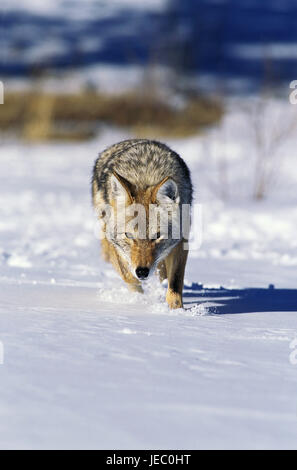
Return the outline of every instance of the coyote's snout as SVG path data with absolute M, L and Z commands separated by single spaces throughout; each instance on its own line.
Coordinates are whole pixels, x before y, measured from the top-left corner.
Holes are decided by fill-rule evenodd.
M 103 151 L 95 163 L 92 181 L 92 190 L 93 204 L 102 223 L 102 249 L 104 258 L 112 263 L 121 276 L 133 290 L 142 291 L 141 282 L 148 279 L 157 267 L 161 281 L 168 278 L 168 289 L 166 299 L 171 308 L 178 308 L 182 306 L 182 292 L 187 253 L 184 243 L 188 238 L 190 222 L 190 208 L 192 197 L 192 188 L 189 170 L 182 159 L 165 145 L 155 141 L 135 139 L 118 143 Z

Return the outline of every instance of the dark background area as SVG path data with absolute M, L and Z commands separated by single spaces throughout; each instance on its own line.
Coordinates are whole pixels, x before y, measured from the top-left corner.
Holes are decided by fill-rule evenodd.
M 112 2 L 67 2 L 60 0 L 61 8 L 43 14 L 38 10 L 22 8 L 22 1 L 17 8 L 10 7 L 2 11 L 0 37 L 1 45 L 0 74 L 1 78 L 32 75 L 36 70 L 57 70 L 89 66 L 94 64 L 143 65 L 150 63 L 165 65 L 184 76 L 204 75 L 220 82 L 225 81 L 232 84 L 227 88 L 237 90 L 231 81 L 239 78 L 243 90 L 257 89 L 268 81 L 277 85 L 297 77 L 297 0 L 228 0 L 224 1 L 206 0 L 166 0 L 162 9 L 133 8 L 133 3 L 118 4 L 111 9 Z

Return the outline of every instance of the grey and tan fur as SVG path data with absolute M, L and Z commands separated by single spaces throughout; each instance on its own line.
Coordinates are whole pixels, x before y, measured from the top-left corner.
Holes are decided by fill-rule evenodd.
M 142 291 L 141 281 L 147 278 L 158 267 L 161 281 L 168 278 L 168 287 L 166 299 L 171 309 L 182 307 L 182 294 L 185 268 L 188 252 L 185 245 L 186 238 L 182 232 L 178 237 L 172 235 L 176 224 L 183 224 L 182 205 L 191 205 L 192 199 L 192 187 L 189 169 L 181 158 L 163 143 L 144 139 L 131 139 L 113 145 L 102 152 L 94 164 L 92 183 L 92 194 L 93 204 L 98 216 L 102 221 L 103 231 L 106 235 L 102 240 L 102 251 L 104 258 L 112 264 L 132 290 Z M 127 210 L 134 205 L 142 205 L 145 222 L 145 237 L 139 235 L 139 223 L 133 233 L 119 231 L 116 220 L 106 216 L 106 207 L 112 207 L 115 214 L 119 213 L 120 201 Z M 163 234 L 162 216 L 158 216 L 158 212 L 162 214 L 166 212 L 169 224 L 167 237 Z M 132 220 L 132 215 L 125 217 L 125 228 Z M 149 216 L 151 210 L 154 216 L 155 224 L 153 228 Z M 110 220 L 112 220 L 114 230 L 110 231 Z

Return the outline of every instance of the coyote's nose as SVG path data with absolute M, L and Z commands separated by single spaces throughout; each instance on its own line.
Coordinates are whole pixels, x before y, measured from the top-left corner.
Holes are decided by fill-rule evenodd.
M 135 272 L 136 272 L 137 277 L 142 280 L 146 279 L 148 277 L 149 273 L 149 269 L 146 267 L 137 267 Z

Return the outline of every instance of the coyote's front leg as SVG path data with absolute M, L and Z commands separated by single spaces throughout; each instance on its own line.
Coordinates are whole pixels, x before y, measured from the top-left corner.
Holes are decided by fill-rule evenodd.
M 183 289 L 185 268 L 188 254 L 188 250 L 184 250 L 183 243 L 184 245 L 185 240 L 181 240 L 175 248 L 170 253 L 165 260 L 168 282 L 168 288 L 166 296 L 166 300 L 170 308 L 174 309 L 183 307 L 182 295 Z

